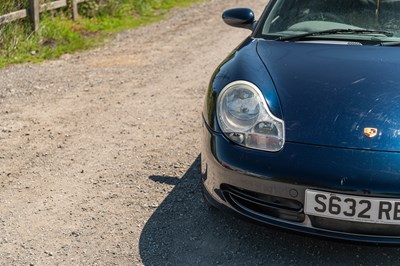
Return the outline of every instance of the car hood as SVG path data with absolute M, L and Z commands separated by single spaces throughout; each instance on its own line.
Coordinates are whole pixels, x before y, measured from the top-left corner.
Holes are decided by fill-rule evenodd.
M 337 147 L 386 151 L 400 151 L 400 47 L 388 47 L 286 42 L 259 40 L 257 48 L 258 54 L 268 70 L 277 90 L 283 113 L 286 131 L 286 141 L 302 143 Z M 375 137 L 367 137 L 364 131 L 369 128 L 377 128 L 377 133 Z

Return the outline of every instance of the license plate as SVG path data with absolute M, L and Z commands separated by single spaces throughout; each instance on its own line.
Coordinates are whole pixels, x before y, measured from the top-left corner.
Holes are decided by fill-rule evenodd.
M 400 224 L 400 199 L 377 198 L 367 197 L 363 197 L 323 192 L 306 189 L 305 208 L 304 212 L 309 215 L 318 216 L 341 220 L 370 223 L 389 224 Z

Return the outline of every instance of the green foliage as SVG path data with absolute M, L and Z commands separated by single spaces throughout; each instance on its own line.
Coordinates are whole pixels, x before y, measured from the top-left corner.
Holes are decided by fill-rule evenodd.
M 70 20 L 70 12 L 68 8 L 60 11 L 54 11 L 42 13 L 40 23 L 40 30 L 36 33 L 31 33 L 31 26 L 28 19 L 19 20 L 8 24 L 0 25 L 0 68 L 9 64 L 25 62 L 39 62 L 43 60 L 57 58 L 62 54 L 90 48 L 100 44 L 111 37 L 113 33 L 140 26 L 160 20 L 166 15 L 165 10 L 169 9 L 176 6 L 185 6 L 202 0 L 88 0 L 78 6 L 81 17 L 78 21 L 74 21 Z M 28 0 L 0 0 L 0 15 L 15 11 L 24 8 L 28 7 Z M 40 0 L 44 2 L 48 0 Z
M 77 24 L 64 17 L 43 17 L 41 23 L 40 31 L 36 34 L 30 33 L 30 23 L 17 23 L 13 25 L 9 24 L 4 30 L 2 37 L 3 43 L 1 48 L 0 67 L 3 67 L 9 64 L 27 62 L 39 62 L 46 59 L 56 58 L 63 54 L 92 47 L 96 44 L 96 42 L 101 40 L 103 36 L 86 36 L 83 29 L 78 28 Z
M 109 16 L 120 17 L 128 14 L 132 14 L 136 13 L 140 15 L 151 15 L 153 11 L 161 8 L 165 0 L 88 0 L 82 4 L 81 11 L 85 16 L 90 17 L 105 16 Z M 188 0 L 184 1 L 188 3 Z
M 28 0 L 1 0 L 0 3 L 0 14 L 4 14 L 28 7 Z
M 86 17 L 91 18 L 95 17 L 98 14 L 99 10 L 99 6 L 96 2 L 98 1 L 92 0 L 87 0 L 87 1 L 81 4 L 80 7 L 80 14 Z

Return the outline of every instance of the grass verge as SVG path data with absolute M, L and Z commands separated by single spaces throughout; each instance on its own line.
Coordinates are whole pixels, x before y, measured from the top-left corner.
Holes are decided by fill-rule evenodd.
M 90 0 L 80 5 L 80 11 L 82 15 L 77 21 L 70 20 L 70 14 L 67 9 L 47 12 L 41 14 L 40 29 L 37 33 L 32 33 L 30 24 L 28 20 L 21 20 L 0 26 L 0 68 L 13 64 L 27 62 L 40 62 L 47 59 L 54 59 L 59 57 L 63 54 L 88 49 L 99 45 L 112 38 L 117 32 L 142 26 L 158 21 L 166 17 L 168 10 L 174 7 L 187 7 L 194 3 L 205 0 Z M 4 9 L 2 10 L 0 5 L 0 14 L 11 11 Z

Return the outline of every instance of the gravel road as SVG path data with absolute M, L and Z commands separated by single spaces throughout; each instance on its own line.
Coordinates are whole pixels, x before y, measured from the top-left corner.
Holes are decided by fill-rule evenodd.
M 256 264 L 271 265 L 400 265 L 399 248 L 366 246 L 314 239 L 282 232 L 248 223 L 209 208 L 201 198 L 199 178 L 200 117 L 205 89 L 212 72 L 218 64 L 249 32 L 224 26 L 220 18 L 221 11 L 231 7 L 246 6 L 253 7 L 259 15 L 262 11 L 264 0 L 211 0 L 188 9 L 173 11 L 169 19 L 149 26 L 119 34 L 117 39 L 96 50 L 64 56 L 59 60 L 35 64 L 18 65 L 0 71 L 0 261 L 1 265 L 214 265 L 252 265 Z

